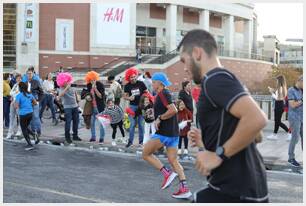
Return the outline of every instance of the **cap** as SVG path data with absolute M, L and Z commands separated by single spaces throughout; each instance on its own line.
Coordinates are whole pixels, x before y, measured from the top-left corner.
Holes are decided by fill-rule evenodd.
M 152 77 L 152 80 L 155 81 L 159 81 L 165 86 L 169 86 L 173 84 L 168 80 L 168 78 L 165 73 L 161 72 L 156 72 L 158 73 L 154 73 Z

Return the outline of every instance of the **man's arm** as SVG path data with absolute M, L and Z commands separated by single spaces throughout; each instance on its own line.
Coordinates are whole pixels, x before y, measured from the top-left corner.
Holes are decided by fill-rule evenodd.
M 167 106 L 167 110 L 164 114 L 160 115 L 160 120 L 165 120 L 170 118 L 176 114 L 177 113 L 177 109 L 175 105 L 172 103 Z
M 136 98 L 133 96 L 130 97 L 129 95 L 130 94 L 125 92 L 123 96 L 124 99 L 130 101 L 132 101 Z
M 288 101 L 290 106 L 290 107 L 295 108 L 296 108 L 302 105 L 304 103 L 300 100 L 298 101 L 296 100 L 290 100 Z
M 60 98 L 64 96 L 67 91 L 70 87 L 70 85 L 69 83 L 61 93 L 59 93 L 58 98 Z
M 239 122 L 232 136 L 227 140 L 223 146 L 225 151 L 225 156 L 230 157 L 234 155 L 246 147 L 253 142 L 260 131 L 265 127 L 267 123 L 267 119 L 266 115 L 262 112 L 254 100 L 249 96 L 242 96 L 233 104 L 229 110 L 231 114 L 239 119 Z

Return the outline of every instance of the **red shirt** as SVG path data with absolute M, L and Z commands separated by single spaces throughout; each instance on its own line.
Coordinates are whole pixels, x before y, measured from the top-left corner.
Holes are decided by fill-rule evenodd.
M 190 120 L 194 119 L 193 118 L 192 114 L 186 107 L 185 109 L 181 111 L 179 109 L 178 114 L 178 121 L 179 123 L 183 121 Z M 182 130 L 181 129 L 179 135 L 182 136 L 187 136 L 188 131 L 190 130 L 191 125 L 189 122 L 186 127 Z

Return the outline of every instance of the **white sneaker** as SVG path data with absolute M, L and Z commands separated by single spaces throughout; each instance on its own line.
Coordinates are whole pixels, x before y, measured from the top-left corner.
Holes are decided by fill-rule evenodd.
M 186 149 L 184 149 L 184 154 L 188 154 L 188 150 Z
M 6 137 L 6 139 L 12 139 L 12 134 L 8 133 Z
M 18 130 L 15 136 L 21 136 L 22 134 L 23 133 L 19 130 Z
M 292 137 L 292 135 L 293 134 L 289 133 L 288 132 L 287 141 L 291 141 Z
M 112 146 L 116 146 L 116 143 L 113 139 L 112 144 Z
M 182 153 L 181 148 L 180 150 L 179 148 L 177 153 L 180 155 Z
M 278 140 L 278 138 L 277 134 L 273 134 L 275 133 L 272 134 L 268 136 L 267 135 L 267 139 L 274 140 Z

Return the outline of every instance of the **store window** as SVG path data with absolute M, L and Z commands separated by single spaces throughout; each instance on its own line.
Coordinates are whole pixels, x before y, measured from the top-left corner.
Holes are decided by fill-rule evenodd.
M 151 27 L 137 26 L 136 29 L 136 48 L 140 48 L 143 54 L 156 54 L 158 53 L 160 48 L 156 48 L 156 28 Z

